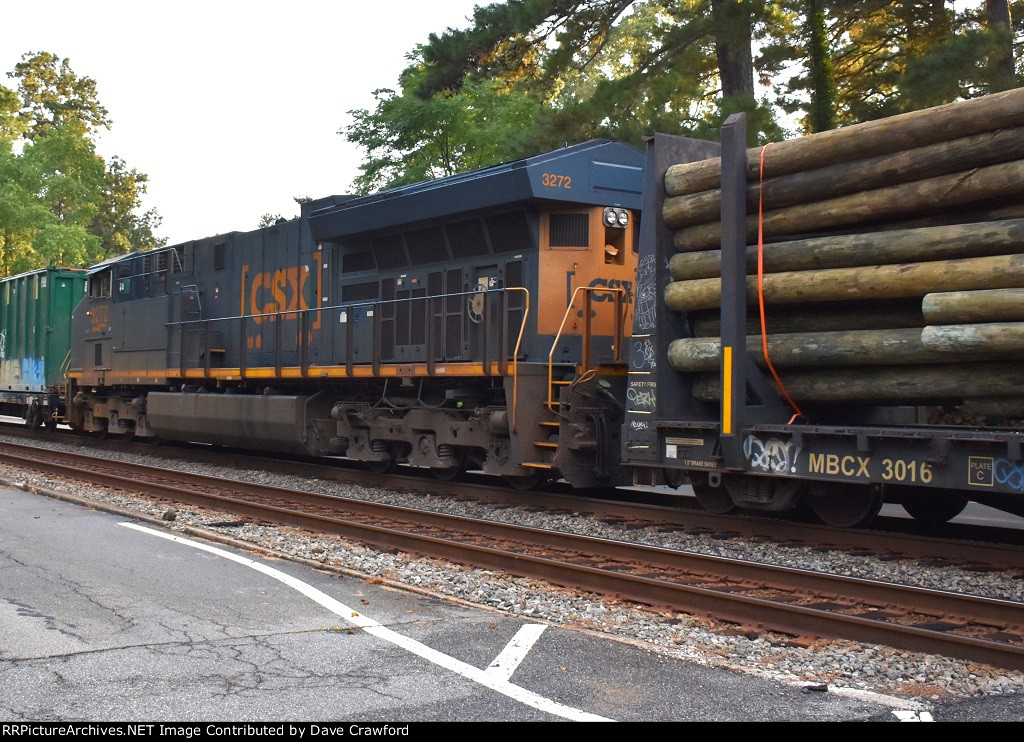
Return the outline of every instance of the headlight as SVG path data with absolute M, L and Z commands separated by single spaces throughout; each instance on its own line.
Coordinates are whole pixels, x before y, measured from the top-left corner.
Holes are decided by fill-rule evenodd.
M 618 225 L 623 228 L 626 227 L 629 221 L 629 214 L 626 210 L 622 210 L 618 212 L 617 219 Z
M 615 210 L 611 208 L 605 208 L 603 215 L 603 220 L 606 226 L 615 226 L 617 223 L 617 215 Z

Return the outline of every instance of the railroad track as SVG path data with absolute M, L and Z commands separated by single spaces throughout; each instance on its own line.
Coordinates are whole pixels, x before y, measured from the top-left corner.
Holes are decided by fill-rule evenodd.
M 588 590 L 666 609 L 708 615 L 726 621 L 790 635 L 847 639 L 966 659 L 1013 669 L 1024 669 L 1024 603 L 977 597 L 626 543 L 250 483 L 114 461 L 88 456 L 7 444 L 0 460 L 18 467 L 219 510 L 237 515 L 344 537 L 381 548 L 394 549 L 545 580 L 574 589 Z
M 881 519 L 878 529 L 838 529 L 814 523 L 742 513 L 716 514 L 703 510 L 689 497 L 619 489 L 598 497 L 587 497 L 578 492 L 561 491 L 557 486 L 526 492 L 491 484 L 493 477 L 468 475 L 463 481 L 440 481 L 422 471 L 402 466 L 396 473 L 377 474 L 343 460 L 329 463 L 281 457 L 259 457 L 248 454 L 178 446 L 162 447 L 113 439 L 67 437 L 66 442 L 74 441 L 91 451 L 116 451 L 145 457 L 158 456 L 263 472 L 319 479 L 388 490 L 406 490 L 508 505 L 591 515 L 613 525 L 631 529 L 660 528 L 737 537 L 768 539 L 780 544 L 847 551 L 853 555 L 863 555 L 934 560 L 962 567 L 1024 570 L 1023 531 L 954 524 L 931 526 L 926 534 L 917 521 L 895 518 Z M 53 441 L 53 435 L 2 425 L 2 434 L 26 440 Z

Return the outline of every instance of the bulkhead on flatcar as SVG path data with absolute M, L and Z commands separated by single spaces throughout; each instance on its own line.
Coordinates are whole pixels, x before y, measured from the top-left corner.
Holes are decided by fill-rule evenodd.
M 402 460 L 449 476 L 470 465 L 522 482 L 559 473 L 584 486 L 616 480 L 619 442 L 614 387 L 624 387 L 623 338 L 630 326 L 643 172 L 643 156 L 623 144 L 595 141 L 517 162 L 361 198 L 332 197 L 303 205 L 300 218 L 248 233 L 231 233 L 113 260 L 90 271 L 88 296 L 76 313 L 72 375 L 77 387 L 71 422 L 83 429 L 318 455 L 344 454 L 384 469 Z

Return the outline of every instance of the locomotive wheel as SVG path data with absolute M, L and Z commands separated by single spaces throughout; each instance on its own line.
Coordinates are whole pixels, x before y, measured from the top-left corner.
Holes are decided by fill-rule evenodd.
M 536 488 L 548 480 L 551 474 L 544 470 L 538 470 L 533 473 L 519 476 L 507 475 L 502 475 L 502 479 L 512 488 L 521 491 L 527 491 Z
M 378 474 L 385 474 L 390 473 L 396 470 L 398 462 L 395 445 L 387 445 L 387 455 L 385 459 L 378 461 L 371 461 L 366 463 L 371 472 Z
M 430 468 L 431 472 L 436 479 L 440 481 L 452 481 L 460 477 L 465 473 L 466 468 L 463 464 L 459 466 L 440 468 L 442 467 L 434 467 Z
M 689 475 L 692 488 L 699 503 L 704 509 L 717 514 L 725 514 L 734 510 L 736 506 L 724 485 L 713 486 L 708 482 L 708 472 L 694 472 Z
M 899 502 L 903 507 L 915 520 L 931 525 L 939 525 L 947 522 L 961 513 L 969 502 L 969 498 L 957 492 L 951 492 L 928 488 L 908 488 L 899 494 Z
M 856 528 L 865 526 L 877 515 L 882 505 L 882 490 L 880 486 L 817 481 L 810 484 L 808 501 L 813 511 L 821 521 L 828 525 L 839 528 Z

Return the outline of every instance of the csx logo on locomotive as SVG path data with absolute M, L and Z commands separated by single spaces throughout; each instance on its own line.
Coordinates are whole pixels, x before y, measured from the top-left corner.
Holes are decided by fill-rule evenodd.
M 250 279 L 248 265 L 243 265 L 241 273 L 241 282 L 243 302 L 242 315 L 251 315 L 256 324 L 260 324 L 264 321 L 275 321 L 277 313 L 284 313 L 283 318 L 287 320 L 297 320 L 300 312 L 308 309 L 316 302 L 307 300 L 307 286 L 311 273 L 315 273 L 315 266 L 319 264 L 320 252 L 313 254 L 313 269 L 308 265 L 276 269 L 253 274 Z M 319 329 L 320 320 L 318 313 L 314 318 L 313 329 Z M 315 294 L 320 295 L 319 276 L 317 272 L 318 279 Z
M 249 315 L 257 327 L 266 322 L 275 322 L 279 315 L 286 321 L 298 321 L 303 311 L 310 310 L 316 303 L 315 297 L 321 295 L 320 274 L 315 268 L 319 265 L 321 252 L 313 253 L 312 267 L 307 265 L 265 271 L 249 275 L 250 266 L 243 265 L 241 275 L 242 316 Z M 321 312 L 314 312 L 309 327 L 307 342 L 312 343 L 313 333 L 321 328 Z M 248 347 L 262 347 L 262 335 L 258 330 L 247 337 Z M 317 276 L 315 288 L 309 282 L 312 273 Z
M 611 289 L 621 288 L 625 293 L 623 298 L 625 302 L 632 303 L 632 290 L 633 282 L 626 280 L 596 278 L 589 283 L 590 288 L 599 287 Z M 594 297 L 594 301 L 613 301 L 614 297 L 612 293 L 598 292 Z

